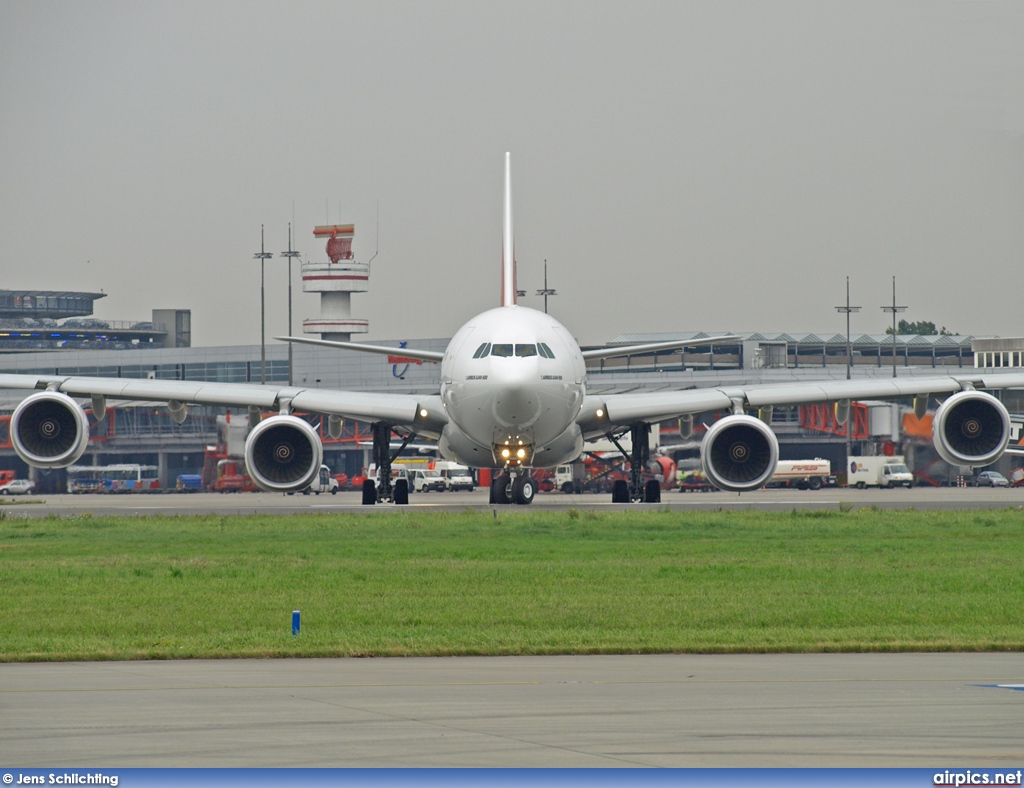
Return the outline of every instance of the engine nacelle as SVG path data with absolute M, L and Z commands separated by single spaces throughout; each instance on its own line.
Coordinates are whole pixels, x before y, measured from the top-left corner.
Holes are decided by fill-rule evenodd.
M 62 468 L 72 465 L 81 457 L 88 445 L 89 431 L 88 421 L 84 411 L 72 398 L 61 392 L 47 391 L 30 395 L 18 405 L 11 418 L 10 435 L 15 453 L 30 466 L 48 468 Z
M 933 416 L 933 440 L 937 453 L 950 465 L 979 467 L 988 465 L 996 461 L 1004 453 L 1010 434 L 1010 419 L 1006 408 L 999 400 L 987 393 L 972 390 L 959 392 L 946 399 Z
M 758 489 L 764 486 L 773 476 L 778 462 L 779 450 L 777 438 L 772 430 L 761 420 L 745 415 L 731 415 L 721 419 L 709 427 L 701 446 L 701 459 L 705 475 L 715 486 L 727 490 L 741 492 Z
M 261 489 L 274 492 L 290 492 L 305 488 L 316 478 L 323 458 L 323 447 L 316 430 L 306 421 L 290 415 L 277 415 L 259 422 L 250 432 L 245 445 L 245 462 L 249 475 Z

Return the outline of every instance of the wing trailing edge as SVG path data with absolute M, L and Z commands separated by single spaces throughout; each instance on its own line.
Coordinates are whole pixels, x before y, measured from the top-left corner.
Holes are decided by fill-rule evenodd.
M 375 354 L 401 357 L 433 362 L 441 362 L 444 357 L 444 352 L 414 349 L 403 347 L 383 346 L 341 341 L 323 340 L 301 337 L 278 336 L 273 338 L 280 341 L 350 350 Z
M 585 360 L 606 358 L 676 349 L 687 347 L 697 347 L 727 342 L 738 341 L 741 337 L 734 335 L 724 335 L 715 337 L 684 340 L 676 340 L 661 342 L 632 345 L 612 346 L 583 350 L 582 355 Z

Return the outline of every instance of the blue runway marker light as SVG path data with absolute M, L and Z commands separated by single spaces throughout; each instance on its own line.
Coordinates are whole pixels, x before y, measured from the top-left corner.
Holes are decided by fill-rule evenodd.
M 297 636 L 300 631 L 300 610 L 294 610 L 292 614 L 292 635 Z

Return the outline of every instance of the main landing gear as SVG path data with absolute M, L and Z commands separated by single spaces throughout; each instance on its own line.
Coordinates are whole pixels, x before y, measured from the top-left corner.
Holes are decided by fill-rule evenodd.
M 525 468 L 511 470 L 507 468 L 493 479 L 490 488 L 490 504 L 510 504 L 527 505 L 533 502 L 537 488 L 536 483 Z
M 630 457 L 630 480 L 616 480 L 613 484 L 612 503 L 629 503 L 634 502 L 661 503 L 661 490 L 659 482 L 654 479 L 643 480 L 643 471 L 647 466 L 650 457 L 649 440 L 651 425 L 645 422 L 633 422 L 630 428 L 632 446 L 630 452 L 625 451 L 614 435 L 607 435 L 624 455 Z
M 409 481 L 405 478 L 392 479 L 391 465 L 413 438 L 412 434 L 408 435 L 393 456 L 390 452 L 391 423 L 386 422 L 376 422 L 371 425 L 373 437 L 373 455 L 376 468 L 376 479 L 370 478 L 364 480 L 362 488 L 362 505 L 372 505 L 378 502 L 392 502 L 397 505 L 407 505 L 409 501 Z

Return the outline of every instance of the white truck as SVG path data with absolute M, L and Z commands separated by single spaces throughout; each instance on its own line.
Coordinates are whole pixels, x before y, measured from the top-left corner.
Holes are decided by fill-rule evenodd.
M 824 486 L 835 486 L 836 478 L 831 471 L 831 464 L 828 459 L 816 458 L 812 460 L 779 460 L 775 472 L 767 486 L 772 487 L 796 487 L 800 489 L 808 489 L 817 490 Z
M 312 492 L 318 495 L 322 492 L 326 493 L 337 494 L 340 486 L 337 480 L 332 474 L 328 465 L 321 464 L 318 475 L 309 486 L 301 492 L 308 495 Z
M 558 465 L 555 471 L 555 489 L 568 494 L 582 491 L 582 480 L 580 480 L 580 487 L 577 491 L 577 475 L 574 471 L 574 464 Z M 577 463 L 580 467 L 579 475 L 582 476 L 582 463 Z
M 440 474 L 444 482 L 444 490 L 449 491 L 471 491 L 475 489 L 475 484 L 472 473 L 468 467 L 454 462 L 446 461 L 439 461 L 435 463 L 434 469 Z
M 856 486 L 859 490 L 869 486 L 875 486 L 883 488 L 902 486 L 909 488 L 914 485 L 914 478 L 905 463 L 904 456 L 851 456 L 848 460 L 848 486 Z

